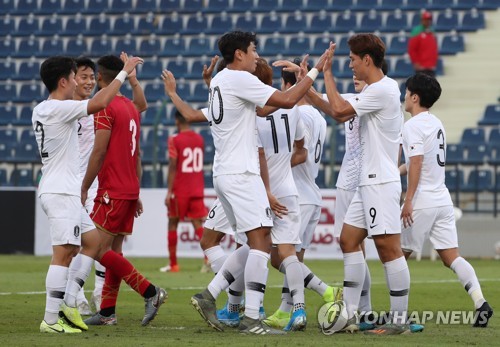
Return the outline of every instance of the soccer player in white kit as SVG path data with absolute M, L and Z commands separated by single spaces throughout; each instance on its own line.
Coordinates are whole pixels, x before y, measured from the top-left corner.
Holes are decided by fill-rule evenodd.
M 398 216 L 401 187 L 398 166 L 398 159 L 403 118 L 400 102 L 400 93 L 398 83 L 384 75 L 381 69 L 385 53 L 385 47 L 380 38 L 372 34 L 358 34 L 351 37 L 348 42 L 350 49 L 350 67 L 356 77 L 366 82 L 367 86 L 361 93 L 350 99 L 346 100 L 338 93 L 331 69 L 335 44 L 330 45 L 325 74 L 325 85 L 333 117 L 340 121 L 347 121 L 357 115 L 360 122 L 361 159 L 360 164 L 360 183 L 346 214 L 339 243 L 344 254 L 344 299 L 347 308 L 348 318 L 344 331 L 353 332 L 359 330 L 357 312 L 367 265 L 360 245 L 368 235 L 373 238 L 385 271 L 387 284 L 390 291 L 390 300 L 392 316 L 391 322 L 385 324 L 375 331 L 379 334 L 399 334 L 411 332 L 406 324 L 410 278 L 407 263 L 400 246 L 401 225 Z
M 441 121 L 429 111 L 441 94 L 441 87 L 435 78 L 423 73 L 418 73 L 406 80 L 405 110 L 410 113 L 412 118 L 405 123 L 403 133 L 403 149 L 408 162 L 400 167 L 400 173 L 408 175 L 408 185 L 405 199 L 401 212 L 403 226 L 401 243 L 406 259 L 414 252 L 421 252 L 425 239 L 429 238 L 434 248 L 438 253 L 445 266 L 452 269 L 472 299 L 477 313 L 473 327 L 487 327 L 488 321 L 493 314 L 493 310 L 484 298 L 479 281 L 471 264 L 461 257 L 458 250 L 458 245 L 455 216 L 452 200 L 445 183 L 446 133 Z
M 209 325 L 218 330 L 223 330 L 216 316 L 215 301 L 218 295 L 244 271 L 246 300 L 245 305 L 245 316 L 240 324 L 240 332 L 248 334 L 259 334 L 282 333 L 263 326 L 259 319 L 259 308 L 264 294 L 268 271 L 267 264 L 271 247 L 270 230 L 272 223 L 272 215 L 263 182 L 259 174 L 255 106 L 262 107 L 266 105 L 285 108 L 291 108 L 307 91 L 324 65 L 325 53 L 319 60 L 316 66 L 303 80 L 290 90 L 283 92 L 264 84 L 251 74 L 255 69 L 258 56 L 256 49 L 257 40 L 255 35 L 248 32 L 234 31 L 224 34 L 218 41 L 219 49 L 223 58 L 227 63 L 227 67 L 216 75 L 211 81 L 208 111 L 215 148 L 215 154 L 213 170 L 214 186 L 232 228 L 239 233 L 246 233 L 250 249 L 245 268 L 226 261 L 218 275 L 225 277 L 226 282 L 223 287 L 215 288 L 211 287 L 192 297 L 192 303 Z M 174 93 L 169 96 L 180 113 L 189 112 L 190 107 L 186 104 Z M 174 78 L 169 71 L 163 75 L 165 79 Z

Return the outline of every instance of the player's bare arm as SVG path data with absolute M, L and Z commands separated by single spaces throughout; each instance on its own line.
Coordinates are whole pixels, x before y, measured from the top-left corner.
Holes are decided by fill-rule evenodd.
M 143 90 L 137 78 L 137 69 L 135 68 L 128 76 L 128 80 L 132 89 L 133 97 L 132 101 L 136 108 L 140 112 L 144 112 L 148 107 L 147 101 Z M 120 59 L 125 63 L 129 58 L 126 52 L 121 52 Z
M 175 179 L 177 168 L 177 158 L 175 158 L 169 157 L 168 173 L 167 180 L 167 195 L 165 199 L 165 204 L 168 208 L 170 207 L 170 203 L 172 196 L 173 184 Z
M 180 98 L 176 91 L 176 81 L 174 76 L 171 72 L 167 70 L 163 70 L 162 74 L 162 78 L 164 83 L 165 91 L 166 95 L 170 98 L 177 109 L 184 117 L 188 122 L 206 122 L 207 120 L 201 111 L 193 108 Z
M 423 159 L 423 155 L 419 155 L 410 157 L 410 168 L 408 174 L 408 184 L 407 191 L 401 213 L 401 219 L 403 220 L 403 224 L 405 228 L 412 225 L 413 221 L 412 217 L 413 209 L 412 201 L 416 192 L 420 178 L 421 174 Z
M 302 139 L 294 141 L 294 150 L 292 154 L 291 161 L 291 167 L 302 164 L 302 163 L 306 162 L 308 153 L 307 149 L 304 146 L 305 142 L 303 137 Z
M 140 144 L 137 144 L 137 157 L 136 172 L 139 183 L 141 182 L 143 173 L 141 157 L 140 152 L 141 154 Z M 143 212 L 143 205 L 142 200 L 138 197 L 135 215 L 136 218 L 140 216 Z
M 122 84 L 122 80 L 115 78 L 107 87 L 102 89 L 93 96 L 89 101 L 87 105 L 87 114 L 94 114 L 108 106 L 114 97 L 118 92 Z M 137 65 L 143 63 L 143 59 L 139 57 L 133 57 L 128 59 L 123 68 L 123 70 L 127 75 L 133 71 Z
M 81 197 L 82 205 L 84 205 L 88 194 L 88 190 L 95 179 L 98 173 L 101 168 L 105 158 L 107 151 L 107 149 L 111 135 L 111 131 L 109 130 L 100 129 L 96 131 L 95 136 L 94 146 L 92 151 L 84 178 L 82 182 L 81 191 Z
M 261 146 L 259 150 L 260 174 L 265 187 L 270 206 L 271 209 L 278 218 L 282 219 L 282 216 L 288 214 L 286 206 L 282 205 L 278 200 L 271 192 L 269 175 L 268 171 L 267 162 L 264 150 Z
M 217 63 L 219 59 L 219 57 L 220 56 L 216 55 L 215 56 L 211 58 L 210 66 L 207 67 L 206 63 L 203 67 L 202 76 L 202 77 L 207 86 L 210 87 L 210 83 L 212 78 L 213 72 Z

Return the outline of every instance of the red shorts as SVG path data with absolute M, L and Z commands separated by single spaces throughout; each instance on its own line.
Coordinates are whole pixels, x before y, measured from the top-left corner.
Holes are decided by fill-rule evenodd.
M 90 215 L 97 228 L 114 235 L 128 235 L 132 234 L 134 219 L 137 207 L 137 200 L 119 200 L 100 197 L 95 197 L 93 210 Z
M 168 217 L 174 217 L 178 218 L 183 221 L 186 217 L 192 219 L 199 219 L 204 218 L 208 215 L 208 211 L 204 203 L 204 197 L 181 197 L 173 196 L 170 201 L 170 206 L 168 210 Z

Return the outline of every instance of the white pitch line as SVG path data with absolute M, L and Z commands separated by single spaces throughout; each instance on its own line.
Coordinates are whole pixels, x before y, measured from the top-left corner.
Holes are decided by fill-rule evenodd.
M 448 280 L 421 280 L 411 281 L 411 284 L 426 284 L 447 283 L 451 283 L 460 282 L 456 279 L 450 279 Z M 29 292 L 0 292 L 0 296 L 15 295 L 37 295 L 46 294 L 46 291 L 31 291 Z M 181 290 L 179 291 L 190 290 L 202 290 L 207 287 L 196 287 L 179 287 L 167 288 L 168 290 L 172 291 Z M 500 278 L 484 278 L 479 280 L 479 282 L 500 282 Z M 371 283 L 377 285 L 385 284 L 386 282 L 379 281 L 375 281 Z M 271 285 L 266 288 L 281 288 L 281 285 Z M 131 288 L 124 288 L 119 290 L 133 291 Z M 341 282 L 335 282 L 334 285 L 341 285 Z M 93 290 L 85 290 L 89 293 Z

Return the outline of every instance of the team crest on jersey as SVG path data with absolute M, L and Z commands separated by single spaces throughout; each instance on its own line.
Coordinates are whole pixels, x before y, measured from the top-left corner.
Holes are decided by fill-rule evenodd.
M 74 228 L 74 235 L 76 238 L 79 237 L 80 233 L 80 228 L 77 224 Z
M 266 214 L 267 218 L 271 219 L 272 217 L 272 213 L 271 208 L 267 207 L 265 211 L 266 211 Z

